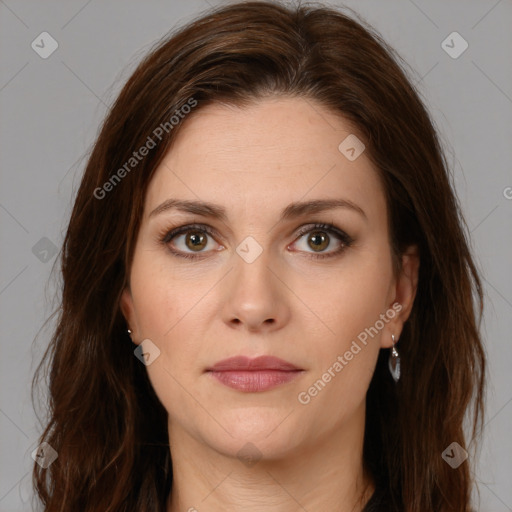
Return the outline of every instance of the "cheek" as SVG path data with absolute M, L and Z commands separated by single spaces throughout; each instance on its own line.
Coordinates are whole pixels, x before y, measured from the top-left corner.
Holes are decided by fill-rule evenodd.
M 167 371 L 178 378 L 178 374 L 192 378 L 191 372 L 197 368 L 191 368 L 201 350 L 201 344 L 204 344 L 204 319 L 213 294 L 207 294 L 216 281 L 206 273 L 193 276 L 188 272 L 186 276 L 174 270 L 165 254 L 158 254 L 153 251 L 141 251 L 134 260 L 132 267 L 131 285 L 140 339 L 149 339 L 157 345 L 162 357 L 147 367 L 150 377 L 157 378 L 157 372 Z
M 346 276 L 343 285 L 330 285 L 324 293 L 316 295 L 315 309 L 327 327 L 322 326 L 322 334 L 317 333 L 314 342 L 315 349 L 311 356 L 311 372 L 297 399 L 300 404 L 310 404 L 304 408 L 304 412 L 314 418 L 319 430 L 331 428 L 341 422 L 361 405 L 365 398 L 375 367 L 380 349 L 379 341 L 382 331 L 374 327 L 380 320 L 380 315 L 386 312 L 386 298 L 389 285 L 385 271 L 376 267 L 372 270 L 366 267 L 366 272 L 354 272 Z
M 388 306 L 388 295 L 392 279 L 391 260 L 382 256 L 383 252 L 375 252 L 381 258 L 358 254 L 357 263 L 340 266 L 340 270 L 318 281 L 322 286 L 304 291 L 304 296 L 310 295 L 306 300 L 320 320 L 315 345 L 317 347 L 314 377 L 333 383 L 328 385 L 331 393 L 344 400 L 352 400 L 356 402 L 364 396 L 372 376 L 380 349 L 380 340 L 385 323 L 381 320 L 381 315 L 386 313 Z M 337 377 L 332 377 L 333 372 Z
M 375 324 L 388 305 L 386 301 L 391 278 L 391 259 L 384 257 L 387 245 L 378 248 L 362 249 L 339 261 L 339 265 L 312 265 L 284 274 L 284 280 L 297 297 L 284 293 L 281 300 L 286 300 L 291 322 L 286 328 L 297 336 L 297 349 L 304 361 L 310 361 L 311 377 L 305 384 L 310 386 L 318 379 L 329 379 L 329 374 L 335 373 L 318 403 L 323 403 L 328 397 L 355 405 L 360 402 L 367 389 L 379 351 L 380 334 L 367 338 L 367 344 L 362 344 L 360 335 Z M 188 404 L 182 386 L 190 389 L 199 373 L 200 359 L 208 357 L 208 335 L 213 335 L 206 319 L 215 320 L 223 295 L 215 285 L 223 273 L 205 270 L 204 266 L 184 274 L 173 270 L 168 258 L 153 251 L 141 251 L 133 261 L 131 282 L 138 325 L 142 338 L 150 338 L 159 347 L 162 356 L 147 368 L 149 377 L 157 394 L 168 410 L 188 410 L 194 404 Z M 345 358 L 346 363 L 340 363 L 337 358 L 352 351 L 351 359 Z M 337 372 L 334 366 L 337 362 L 344 368 Z
M 169 268 L 162 265 L 158 258 L 150 259 L 152 252 L 148 252 L 134 261 L 132 268 L 131 285 L 140 339 L 149 339 L 158 347 L 160 354 L 146 369 L 151 384 L 160 401 L 168 411 L 185 411 L 191 415 L 198 413 L 193 411 L 194 404 L 183 389 L 189 388 L 197 370 L 195 363 L 197 354 L 200 350 L 198 336 L 193 334 L 197 324 L 191 321 L 201 310 L 201 297 L 206 293 L 201 284 L 191 286 L 189 281 L 181 279 L 169 272 Z
M 386 310 L 390 286 L 392 281 L 391 261 L 386 258 L 364 258 L 357 255 L 353 259 L 358 259 L 357 264 L 347 261 L 339 267 L 339 271 L 333 271 L 317 280 L 317 287 L 309 287 L 303 294 L 309 296 L 308 301 L 325 325 L 329 327 L 332 332 L 326 329 L 326 334 L 330 333 L 330 338 L 336 338 L 339 342 L 353 338 L 366 328 L 372 326 Z
M 179 325 L 180 321 L 199 301 L 204 292 L 204 280 L 186 279 L 174 270 L 174 266 L 163 250 L 136 250 L 131 273 L 131 286 L 138 323 L 142 336 L 148 338 L 162 341 L 170 336 Z M 143 240 L 148 246 L 150 241 Z

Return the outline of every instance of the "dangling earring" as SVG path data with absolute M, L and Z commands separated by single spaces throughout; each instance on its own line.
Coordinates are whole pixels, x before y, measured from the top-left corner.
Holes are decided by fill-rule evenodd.
M 391 349 L 388 362 L 388 366 L 391 374 L 395 382 L 398 382 L 400 375 L 400 357 L 395 347 L 395 337 L 392 333 L 391 338 L 392 336 L 393 345 Z

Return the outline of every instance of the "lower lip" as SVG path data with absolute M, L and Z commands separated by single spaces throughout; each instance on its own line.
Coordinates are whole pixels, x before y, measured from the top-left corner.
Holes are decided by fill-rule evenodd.
M 250 371 L 209 371 L 210 374 L 225 385 L 234 389 L 245 392 L 257 392 L 271 389 L 288 382 L 292 380 L 302 373 L 302 370 L 291 371 L 271 370 L 254 370 Z

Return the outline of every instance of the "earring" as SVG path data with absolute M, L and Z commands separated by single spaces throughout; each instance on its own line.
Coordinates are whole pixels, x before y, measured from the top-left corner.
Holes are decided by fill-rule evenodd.
M 127 329 L 128 336 L 129 334 L 131 337 L 132 331 L 129 329 Z
M 388 362 L 388 366 L 391 374 L 395 382 L 398 382 L 400 375 L 400 357 L 395 347 L 395 337 L 392 333 L 391 338 L 392 336 L 393 345 L 391 349 Z

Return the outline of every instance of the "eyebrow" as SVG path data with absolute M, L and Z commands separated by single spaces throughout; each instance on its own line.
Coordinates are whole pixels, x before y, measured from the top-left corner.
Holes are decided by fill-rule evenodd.
M 346 199 L 320 199 L 303 202 L 295 202 L 288 205 L 281 213 L 280 221 L 288 220 L 308 214 L 315 213 L 338 208 L 345 208 L 356 212 L 366 219 L 368 219 L 363 209 L 351 201 Z M 224 207 L 209 202 L 188 200 L 168 199 L 155 208 L 149 215 L 150 218 L 167 211 L 173 209 L 206 217 L 214 218 L 227 223 L 227 215 Z

